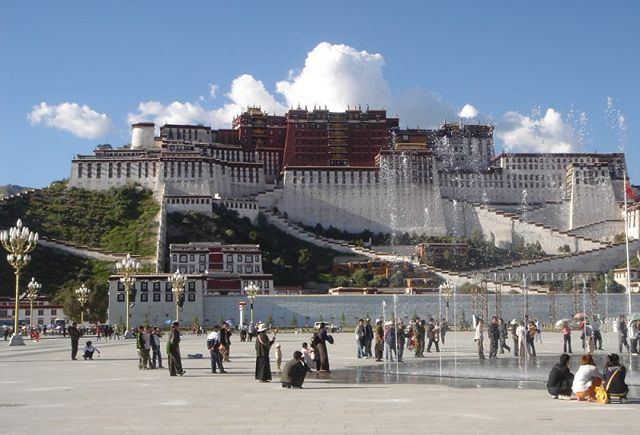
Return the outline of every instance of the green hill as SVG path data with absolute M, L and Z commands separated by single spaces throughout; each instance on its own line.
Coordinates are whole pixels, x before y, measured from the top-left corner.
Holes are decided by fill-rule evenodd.
M 9 199 L 0 206 L 0 228 L 5 229 L 15 225 L 17 219 L 21 218 L 24 224 L 44 237 L 66 241 L 77 245 L 86 246 L 106 251 L 129 252 L 144 256 L 154 256 L 157 233 L 157 224 L 154 219 L 160 207 L 154 199 L 151 191 L 133 186 L 112 189 L 105 191 L 92 191 L 68 187 L 66 182 L 54 182 L 50 186 L 22 196 Z

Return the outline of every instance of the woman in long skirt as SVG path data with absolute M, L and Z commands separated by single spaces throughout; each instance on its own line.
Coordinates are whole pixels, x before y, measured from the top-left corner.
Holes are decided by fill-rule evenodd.
M 320 323 L 320 329 L 318 333 L 318 340 L 316 347 L 316 351 L 319 355 L 320 361 L 320 365 L 319 372 L 330 372 L 330 368 L 328 352 L 326 342 L 333 344 L 334 341 L 332 336 L 328 334 L 327 329 L 324 323 Z
M 270 339 L 266 332 L 268 327 L 263 323 L 258 324 L 258 335 L 255 343 L 256 355 L 255 379 L 261 382 L 270 382 L 272 378 L 269 355 L 270 349 L 276 338 L 274 333 L 274 338 Z

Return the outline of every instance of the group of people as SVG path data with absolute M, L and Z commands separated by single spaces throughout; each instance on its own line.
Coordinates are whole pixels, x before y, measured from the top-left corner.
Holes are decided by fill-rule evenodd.
M 621 364 L 619 356 L 614 353 L 608 355 L 602 373 L 596 367 L 593 357 L 589 352 L 581 357 L 580 365 L 575 375 L 570 370 L 570 364 L 571 358 L 569 354 L 563 353 L 558 364 L 553 367 L 548 376 L 547 387 L 549 394 L 555 399 L 570 400 L 573 392 L 579 401 L 596 401 L 596 388 L 602 386 L 610 397 L 627 398 L 628 388 L 626 381 L 626 368 Z
M 137 328 L 136 339 L 136 346 L 138 353 L 138 367 L 140 370 L 165 368 L 162 363 L 161 340 L 163 333 L 158 327 L 141 325 Z M 170 376 L 183 376 L 186 372 L 182 366 L 180 348 L 181 334 L 179 328 L 179 324 L 176 320 L 172 325 L 168 335 L 165 349 L 167 358 L 169 372 Z
M 301 388 L 307 373 L 312 371 L 312 366 L 320 373 L 330 373 L 330 367 L 327 343 L 334 344 L 333 336 L 328 333 L 328 329 L 324 323 L 320 323 L 319 328 L 312 336 L 310 345 L 304 341 L 301 349 L 294 352 L 292 359 L 286 362 L 281 372 L 281 382 L 283 388 Z M 272 373 L 270 363 L 270 351 L 276 341 L 277 331 L 275 329 L 272 336 L 268 336 L 268 328 L 266 324 L 260 322 L 256 328 L 256 339 L 255 346 L 256 354 L 255 379 L 263 383 L 272 381 Z M 280 369 L 282 354 L 279 344 L 276 344 L 276 369 Z
M 489 359 L 496 359 L 498 353 L 502 354 L 513 351 L 514 356 L 519 357 L 523 357 L 528 354 L 531 357 L 536 357 L 535 343 L 536 339 L 541 342 L 541 332 L 538 323 L 525 317 L 524 321 L 513 320 L 507 325 L 503 318 L 497 316 L 493 316 L 486 332 L 490 341 Z M 484 319 L 477 319 L 475 328 L 474 341 L 476 343 L 478 355 L 480 359 L 485 359 L 484 348 Z M 511 335 L 513 344 L 511 347 L 507 344 L 509 332 Z
M 628 322 L 626 321 L 624 316 L 621 315 L 618 320 L 617 326 L 618 342 L 618 349 L 619 353 L 623 353 L 623 347 L 625 347 L 627 351 L 635 355 L 640 352 L 640 320 L 633 319 Z
M 394 361 L 402 362 L 405 348 L 410 351 L 414 351 L 416 358 L 424 357 L 425 350 L 430 353 L 434 347 L 435 352 L 440 352 L 440 341 L 444 345 L 447 328 L 445 318 L 438 322 L 432 317 L 428 322 L 416 316 L 406 327 L 401 319 L 395 321 L 391 320 L 384 322 L 380 319 L 375 319 L 375 326 L 371 325 L 371 319 L 359 319 L 354 332 L 356 343 L 356 358 L 375 358 L 375 362 Z

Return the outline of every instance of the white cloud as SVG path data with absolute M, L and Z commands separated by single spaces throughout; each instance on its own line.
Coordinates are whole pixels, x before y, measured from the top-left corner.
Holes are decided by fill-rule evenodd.
M 438 95 L 420 88 L 415 88 L 395 96 L 383 75 L 384 57 L 380 54 L 357 50 L 349 46 L 322 42 L 309 52 L 302 69 L 298 71 L 288 71 L 287 79 L 276 83 L 276 93 L 270 93 L 263 83 L 249 74 L 240 75 L 232 81 L 229 92 L 224 94 L 227 100 L 222 106 L 210 108 L 204 107 L 205 98 L 194 102 L 172 102 L 165 105 L 155 101 L 140 102 L 136 113 L 129 113 L 128 122 L 152 121 L 159 125 L 166 123 L 202 123 L 217 127 L 228 127 L 232 119 L 248 106 L 258 106 L 270 113 L 284 114 L 289 107 L 306 106 L 310 109 L 315 105 L 337 111 L 356 106 L 387 109 L 389 115 L 398 114 L 403 125 L 429 127 L 441 122 L 444 118 L 455 119 L 457 110 Z M 210 96 L 216 98 L 220 90 L 218 86 L 212 83 L 209 87 Z
M 572 126 L 562 118 L 561 114 L 552 108 L 548 108 L 544 114 L 535 113 L 530 116 L 526 116 L 514 111 L 510 111 L 504 114 L 496 130 L 497 136 L 509 151 L 532 152 L 575 152 L 576 137 Z
M 477 116 L 479 112 L 473 105 L 469 104 L 465 104 L 462 109 L 457 115 L 461 118 L 468 119 L 472 119 L 476 117 Z
M 218 109 L 207 109 L 198 102 L 181 102 L 175 101 L 165 105 L 156 101 L 149 101 L 140 103 L 137 108 L 137 112 L 128 114 L 128 122 L 151 121 L 160 126 L 166 123 L 181 124 L 196 124 L 200 123 L 212 126 L 216 128 L 229 127 L 233 117 L 239 114 L 248 106 L 258 106 L 270 113 L 278 113 L 282 114 L 286 111 L 286 107 L 282 105 L 267 91 L 262 82 L 247 74 L 243 74 L 232 81 L 230 90 L 226 95 L 228 102 Z
M 44 124 L 44 125 L 62 130 L 67 131 L 81 138 L 93 139 L 101 137 L 110 132 L 112 128 L 112 123 L 106 114 L 101 114 L 93 110 L 89 106 L 66 102 L 56 105 L 50 105 L 45 102 L 43 102 L 38 105 L 33 106 L 32 110 L 27 116 L 32 125 Z
M 303 69 L 297 74 L 290 71 L 288 80 L 281 81 L 276 84 L 277 92 L 281 94 L 289 106 L 306 105 L 310 107 L 314 105 L 325 106 L 331 110 L 343 110 L 350 106 L 364 105 L 368 104 L 373 107 L 389 106 L 392 98 L 389 86 L 383 76 L 382 68 L 385 64 L 382 54 L 359 51 L 347 45 L 338 45 L 322 42 L 307 54 Z

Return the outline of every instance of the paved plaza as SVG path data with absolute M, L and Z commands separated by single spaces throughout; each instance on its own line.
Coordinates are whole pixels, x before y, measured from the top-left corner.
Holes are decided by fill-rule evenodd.
M 0 345 L 0 434 L 146 434 L 241 433 L 245 434 L 316 433 L 330 434 L 419 433 L 634 433 L 637 429 L 640 401 L 608 405 L 552 400 L 535 374 L 546 373 L 561 352 L 560 334 L 543 333 L 544 343 L 539 346 L 538 368 L 531 362 L 529 382 L 486 380 L 517 369 L 516 358 L 500 355 L 497 362 L 480 364 L 475 358 L 471 332 L 447 334 L 447 344 L 441 353 L 430 353 L 420 360 L 405 354 L 406 363 L 385 365 L 372 361 L 355 359 L 355 342 L 351 333 L 334 334 L 337 343 L 329 348 L 332 373 L 322 376 L 310 373 L 302 390 L 281 389 L 276 373 L 271 384 L 261 384 L 253 379 L 254 343 L 241 343 L 234 335 L 228 374 L 211 374 L 204 336 L 185 335 L 182 346 L 183 364 L 187 372 L 184 377 L 170 377 L 167 370 L 138 370 L 135 341 L 96 341 L 94 337 L 82 337 L 80 344 L 91 338 L 102 354 L 92 361 L 70 361 L 70 343 L 68 338 L 51 337 L 17 348 Z M 284 333 L 278 335 L 285 361 L 311 334 Z M 448 377 L 454 365 L 457 372 L 472 378 L 457 382 Z M 614 351 L 614 334 L 605 334 L 605 351 Z M 574 373 L 578 362 L 579 339 L 574 332 Z M 638 357 L 624 356 L 625 365 L 634 365 L 637 374 Z M 189 353 L 203 353 L 205 359 L 186 359 Z M 407 367 L 412 374 L 397 374 Z

